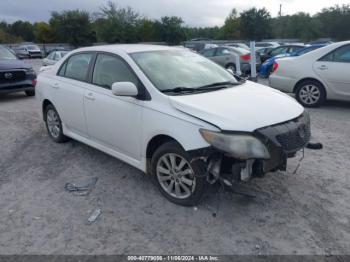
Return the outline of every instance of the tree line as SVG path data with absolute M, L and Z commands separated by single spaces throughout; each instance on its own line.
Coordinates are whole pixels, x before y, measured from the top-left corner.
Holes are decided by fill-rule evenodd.
M 258 40 L 272 38 L 295 38 L 305 41 L 321 38 L 331 38 L 336 41 L 350 39 L 350 5 L 335 6 L 323 9 L 313 16 L 307 13 L 301 12 L 291 15 L 274 17 L 264 8 L 260 9 L 252 8 L 239 13 L 234 8 L 227 17 L 223 26 L 207 27 L 194 27 L 184 26 L 183 18 L 174 16 L 165 16 L 158 19 L 150 19 L 141 15 L 131 7 L 121 7 L 112 1 L 100 7 L 98 12 L 91 13 L 80 10 L 68 10 L 60 12 L 52 12 L 48 23 L 44 22 L 31 23 L 27 21 L 17 21 L 11 24 L 4 21 L 0 22 L 0 43 L 12 43 L 26 41 L 34 41 L 40 43 L 68 43 L 76 47 L 89 45 L 96 42 L 113 43 L 158 42 L 165 42 L 172 45 L 178 44 L 182 41 L 202 37 L 212 39 L 243 40 Z

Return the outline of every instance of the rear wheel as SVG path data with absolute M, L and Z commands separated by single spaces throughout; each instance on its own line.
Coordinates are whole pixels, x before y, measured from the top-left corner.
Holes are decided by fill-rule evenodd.
M 63 133 L 62 123 L 58 113 L 55 108 L 52 104 L 49 104 L 45 109 L 45 121 L 48 132 L 51 138 L 57 143 L 61 143 L 65 142 L 69 140 Z
M 236 73 L 236 68 L 235 64 L 231 64 L 233 63 L 226 65 L 226 69 L 229 69 L 233 71 L 233 73 Z
M 154 154 L 151 161 L 152 175 L 157 186 L 163 195 L 172 202 L 184 206 L 190 206 L 197 205 L 200 201 L 207 187 L 205 165 L 200 161 L 191 162 L 191 158 L 187 152 L 176 142 L 167 142 L 159 147 Z
M 324 88 L 322 84 L 317 81 L 313 80 L 309 80 L 299 83 L 298 85 L 295 92 L 297 101 L 306 107 L 317 107 L 321 105 L 325 102 L 326 97 L 326 93 Z
M 27 96 L 35 96 L 35 90 L 26 90 L 25 93 Z

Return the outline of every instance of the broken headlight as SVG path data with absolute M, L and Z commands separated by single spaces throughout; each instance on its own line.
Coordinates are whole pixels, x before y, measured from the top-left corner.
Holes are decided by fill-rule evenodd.
M 231 155 L 232 157 L 243 160 L 252 159 L 269 159 L 270 155 L 268 150 L 264 144 L 257 138 L 248 134 L 228 134 L 206 130 L 204 129 L 200 129 L 200 132 L 205 141 L 206 141 L 215 148 L 219 150 L 223 151 Z

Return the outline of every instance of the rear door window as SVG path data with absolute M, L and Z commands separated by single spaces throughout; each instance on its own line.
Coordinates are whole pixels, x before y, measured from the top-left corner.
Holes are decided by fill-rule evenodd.
M 216 49 L 214 48 L 210 48 L 212 49 L 208 49 L 202 52 L 202 56 L 203 55 L 206 57 L 213 57 L 215 54 Z
M 333 51 L 322 58 L 320 59 L 321 61 L 336 62 L 346 63 L 350 63 L 350 45 L 345 45 Z
M 216 56 L 221 56 L 230 55 L 230 51 L 228 49 L 224 48 L 219 48 L 217 51 Z
M 88 72 L 89 66 L 91 62 L 93 54 L 89 53 L 84 53 L 80 54 L 76 54 L 71 56 L 65 63 L 61 68 L 58 74 L 58 75 L 77 80 L 82 81 L 86 81 L 87 79 Z

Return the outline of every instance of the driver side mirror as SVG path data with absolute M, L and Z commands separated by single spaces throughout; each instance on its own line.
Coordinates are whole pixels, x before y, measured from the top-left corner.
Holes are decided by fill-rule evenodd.
M 131 82 L 116 82 L 112 84 L 112 93 L 117 96 L 123 96 L 132 97 L 136 97 L 138 94 L 138 90 L 135 84 Z

